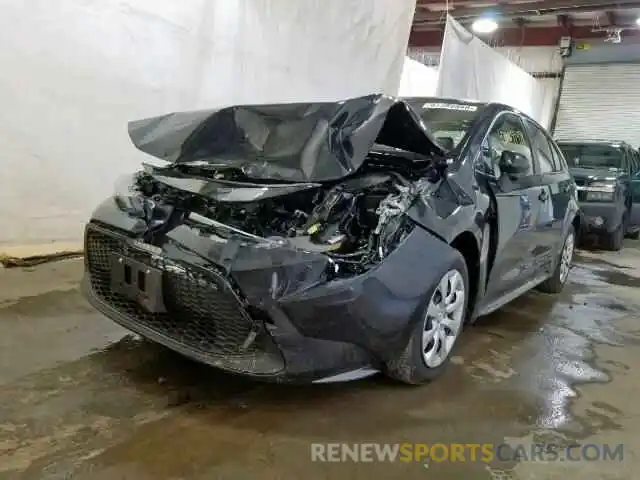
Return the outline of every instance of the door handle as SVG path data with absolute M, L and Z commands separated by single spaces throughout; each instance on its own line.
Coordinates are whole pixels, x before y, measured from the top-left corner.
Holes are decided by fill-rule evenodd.
M 538 197 L 540 201 L 545 202 L 547 201 L 548 197 L 547 190 L 545 189 L 543 189 L 540 193 Z

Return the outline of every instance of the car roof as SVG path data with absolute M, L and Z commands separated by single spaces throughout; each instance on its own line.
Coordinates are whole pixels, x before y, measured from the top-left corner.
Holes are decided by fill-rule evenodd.
M 443 97 L 433 96 L 429 97 L 417 96 L 408 96 L 406 97 L 397 97 L 401 100 L 409 103 L 420 102 L 430 102 L 434 103 L 438 102 L 447 103 L 453 103 L 476 106 L 485 111 L 492 110 L 496 113 L 503 111 L 507 111 L 523 115 L 530 119 L 532 118 L 525 113 L 515 108 L 505 104 L 497 102 L 488 102 L 452 97 Z
M 406 100 L 415 100 L 436 101 L 456 103 L 466 103 L 464 104 L 483 106 L 489 103 L 485 102 L 461 98 L 449 97 L 427 96 L 403 96 L 399 99 Z

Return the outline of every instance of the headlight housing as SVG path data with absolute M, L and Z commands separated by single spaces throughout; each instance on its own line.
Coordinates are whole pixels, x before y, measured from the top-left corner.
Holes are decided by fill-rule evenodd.
M 612 183 L 608 182 L 594 182 L 588 186 L 586 193 L 586 200 L 590 201 L 609 202 L 614 200 L 615 196 L 616 185 Z
M 144 191 L 142 173 L 139 172 L 134 174 L 126 175 L 119 177 L 115 183 L 113 197 L 114 201 L 120 210 L 135 218 L 139 218 L 145 220 L 150 228 L 154 228 L 165 223 L 169 218 L 173 211 L 173 206 L 163 203 L 161 198 L 157 195 L 152 197 Z
M 129 214 L 130 216 L 138 218 L 147 218 L 148 214 L 153 208 L 153 202 L 141 192 L 138 183 L 138 174 L 131 174 L 119 177 L 116 181 L 114 187 L 113 197 L 116 204 L 120 210 Z

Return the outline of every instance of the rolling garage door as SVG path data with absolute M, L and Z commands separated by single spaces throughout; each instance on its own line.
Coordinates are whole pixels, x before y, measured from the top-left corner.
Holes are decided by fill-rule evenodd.
M 565 70 L 554 132 L 554 137 L 558 139 L 608 139 L 627 142 L 637 148 L 640 144 L 640 63 L 618 63 L 614 64 L 582 65 L 568 65 Z

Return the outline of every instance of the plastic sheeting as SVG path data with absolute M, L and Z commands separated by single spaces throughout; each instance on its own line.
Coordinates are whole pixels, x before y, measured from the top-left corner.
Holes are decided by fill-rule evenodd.
M 398 95 L 403 97 L 420 96 L 435 96 L 438 85 L 438 69 L 433 67 L 429 67 L 416 60 L 406 57 L 403 66 Z
M 2 153 L 3 183 L 0 192 L 0 245 L 81 240 L 83 225 L 95 205 L 110 193 L 114 179 L 137 168 L 140 161 L 148 157 L 131 146 L 126 129 L 128 121 L 182 110 L 212 108 L 241 103 L 330 100 L 379 92 L 393 94 L 397 92 L 416 0 L 120 0 L 114 3 L 95 0 L 20 1 L 0 0 L 0 62 L 3 67 L 0 77 L 0 149 Z
M 544 117 L 544 96 L 542 87 L 536 79 L 487 45 L 464 28 L 450 16 L 448 15 L 444 36 L 440 60 L 437 92 L 439 96 L 461 98 L 472 100 L 499 102 L 509 105 L 522 111 L 541 123 L 546 121 Z

